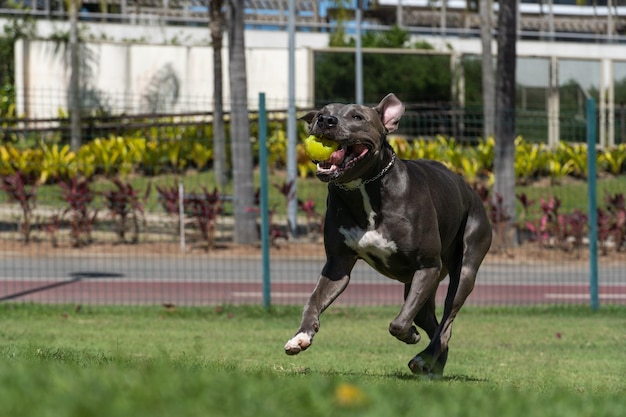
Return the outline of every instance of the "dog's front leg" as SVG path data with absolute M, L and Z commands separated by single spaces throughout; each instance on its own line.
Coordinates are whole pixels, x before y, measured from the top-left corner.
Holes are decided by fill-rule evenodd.
M 328 260 L 322 272 L 315 288 L 303 309 L 302 318 L 300 327 L 295 336 L 288 341 L 284 347 L 285 351 L 288 355 L 294 355 L 308 348 L 311 344 L 314 336 L 319 330 L 320 325 L 319 318 L 320 314 L 343 292 L 349 283 L 351 270 L 354 265 L 355 261 L 343 262 L 337 260 L 333 261 Z

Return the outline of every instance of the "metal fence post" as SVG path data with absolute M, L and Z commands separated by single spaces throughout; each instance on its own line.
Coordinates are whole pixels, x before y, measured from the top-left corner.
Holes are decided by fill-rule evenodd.
M 598 280 L 597 246 L 598 234 L 597 192 L 596 177 L 596 106 L 594 98 L 588 98 L 586 102 L 586 108 L 587 130 L 586 134 L 587 146 L 587 168 L 588 190 L 588 216 L 589 238 L 590 296 L 590 306 L 594 311 L 599 309 Z
M 185 228 L 185 221 L 184 198 L 185 193 L 184 186 L 183 181 L 179 182 L 178 193 L 179 218 L 180 238 L 180 245 L 181 253 L 184 254 L 186 249 Z
M 263 293 L 263 304 L 264 308 L 269 308 L 271 301 L 270 274 L 269 237 L 269 213 L 268 190 L 267 150 L 267 119 L 265 100 L 265 93 L 259 93 L 259 118 L 258 122 L 259 140 L 259 159 L 260 181 L 260 214 L 261 224 L 260 231 L 261 235 L 262 255 Z

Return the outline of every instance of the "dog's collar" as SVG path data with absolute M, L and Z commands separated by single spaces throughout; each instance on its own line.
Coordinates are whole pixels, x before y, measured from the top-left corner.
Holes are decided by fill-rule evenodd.
M 332 182 L 332 184 L 340 189 L 345 191 L 349 191 L 357 189 L 360 187 L 377 180 L 383 176 L 391 168 L 394 163 L 396 159 L 396 155 L 392 151 L 392 156 L 390 161 L 377 175 L 362 182 L 358 185 L 354 187 L 349 187 L 338 183 Z

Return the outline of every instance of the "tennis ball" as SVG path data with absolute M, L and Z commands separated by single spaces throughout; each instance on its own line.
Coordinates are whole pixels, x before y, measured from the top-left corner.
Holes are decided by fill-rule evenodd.
M 339 144 L 335 141 L 323 138 L 324 137 L 318 138 L 312 134 L 305 139 L 305 150 L 309 158 L 314 161 L 324 161 L 328 160 L 333 152 L 339 148 Z

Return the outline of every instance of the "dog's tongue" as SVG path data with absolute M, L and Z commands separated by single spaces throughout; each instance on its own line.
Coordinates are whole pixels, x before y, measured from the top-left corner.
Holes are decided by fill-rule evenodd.
M 346 151 L 342 148 L 341 148 L 332 153 L 329 159 L 329 161 L 332 165 L 336 165 L 338 166 L 342 164 L 344 160 Z

